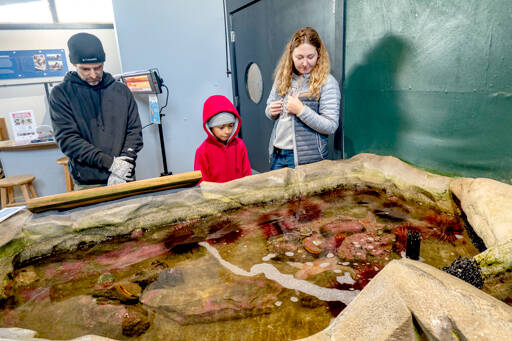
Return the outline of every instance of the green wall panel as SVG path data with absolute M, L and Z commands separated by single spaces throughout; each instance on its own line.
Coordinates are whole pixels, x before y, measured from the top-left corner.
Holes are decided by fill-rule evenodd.
M 349 157 L 357 153 L 367 152 L 395 156 L 420 167 L 446 174 L 475 177 L 488 177 L 511 183 L 512 170 L 512 0 L 346 0 L 345 90 L 345 156 Z

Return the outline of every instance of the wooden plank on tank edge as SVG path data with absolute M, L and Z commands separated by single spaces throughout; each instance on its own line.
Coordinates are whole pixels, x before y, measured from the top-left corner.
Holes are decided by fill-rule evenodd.
M 68 209 L 112 200 L 130 196 L 170 189 L 195 186 L 201 178 L 201 171 L 195 171 L 142 180 L 120 184 L 58 194 L 31 199 L 27 203 L 27 208 L 33 212 L 41 212 L 49 210 L 53 210 Z

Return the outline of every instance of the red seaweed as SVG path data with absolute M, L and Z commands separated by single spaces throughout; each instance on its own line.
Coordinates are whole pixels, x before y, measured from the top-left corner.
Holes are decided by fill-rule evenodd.
M 288 212 L 289 216 L 295 216 L 298 222 L 306 222 L 314 220 L 320 217 L 322 213 L 322 211 L 318 205 L 305 200 L 298 200 L 290 202 Z

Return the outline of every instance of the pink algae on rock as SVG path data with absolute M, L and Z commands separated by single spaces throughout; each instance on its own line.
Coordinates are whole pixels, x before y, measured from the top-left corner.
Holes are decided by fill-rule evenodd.
M 364 227 L 360 222 L 354 219 L 355 220 L 337 220 L 330 223 L 321 227 L 322 231 L 323 231 L 335 234 L 342 232 L 347 233 L 357 233 L 363 231 Z
M 317 254 L 321 254 L 324 250 L 326 246 L 326 242 L 325 238 L 321 235 L 317 233 L 303 239 L 303 246 L 309 253 L 317 255 Z
M 345 238 L 337 251 L 337 256 L 343 260 L 366 260 L 368 255 L 376 257 L 383 257 L 391 253 L 392 247 L 396 237 L 392 234 L 385 234 L 381 235 L 362 233 L 356 233 Z

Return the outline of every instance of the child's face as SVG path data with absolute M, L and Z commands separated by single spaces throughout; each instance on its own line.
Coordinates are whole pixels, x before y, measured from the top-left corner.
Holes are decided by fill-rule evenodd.
M 211 128 L 211 130 L 214 136 L 218 139 L 223 142 L 227 142 L 233 131 L 234 127 L 234 123 L 228 123 L 230 124 L 226 124 L 219 126 L 215 126 Z

